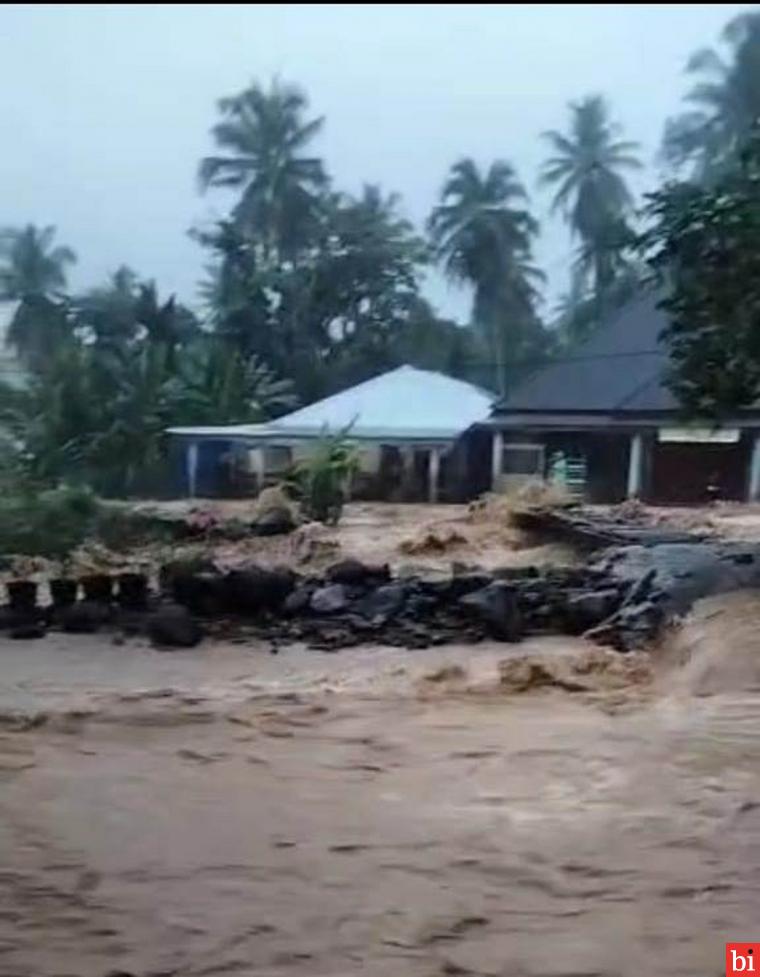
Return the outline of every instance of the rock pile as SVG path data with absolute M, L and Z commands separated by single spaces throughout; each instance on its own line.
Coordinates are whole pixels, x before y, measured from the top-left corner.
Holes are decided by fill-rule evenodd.
M 530 568 L 459 572 L 444 580 L 416 577 L 392 578 L 388 566 L 373 566 L 346 559 L 329 567 L 322 576 L 298 576 L 288 570 L 251 567 L 223 575 L 204 568 L 166 568 L 163 577 L 167 591 L 174 601 L 202 619 L 240 619 L 250 633 L 278 644 L 299 641 L 324 651 L 370 643 L 416 648 L 455 642 L 472 643 L 488 638 L 514 642 L 528 634 L 547 633 L 580 634 L 605 624 L 608 629 L 600 637 L 624 650 L 649 640 L 660 627 L 663 615 L 635 612 L 640 603 L 651 605 L 651 586 L 640 586 L 632 601 L 630 580 L 595 567 L 539 570 Z M 615 623 L 614 614 L 622 614 L 628 604 L 631 609 Z
M 449 643 L 472 643 L 488 638 L 512 643 L 529 634 L 582 634 L 623 651 L 644 647 L 656 638 L 667 621 L 687 610 L 698 597 L 760 585 L 760 549 L 726 544 L 689 543 L 614 547 L 586 566 L 578 568 L 507 568 L 489 571 L 456 567 L 446 579 L 429 579 L 419 576 L 393 577 L 387 565 L 375 566 L 349 559 L 333 564 L 320 576 L 303 576 L 286 567 L 271 569 L 252 564 L 224 573 L 207 561 L 168 564 L 161 568 L 159 594 L 150 592 L 147 579 L 140 574 L 91 575 L 80 580 L 51 580 L 51 605 L 38 607 L 37 585 L 25 579 L 7 584 L 8 605 L 0 610 L 0 624 L 15 638 L 41 637 L 49 627 L 84 634 L 106 628 L 125 633 L 145 633 L 160 647 L 191 647 L 200 641 L 205 631 L 251 635 L 271 642 L 273 651 L 281 644 L 298 641 L 326 651 L 368 643 L 418 648 Z

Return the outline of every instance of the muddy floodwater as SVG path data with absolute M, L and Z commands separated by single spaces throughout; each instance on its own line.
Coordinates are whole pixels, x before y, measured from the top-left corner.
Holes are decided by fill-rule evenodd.
M 3 642 L 0 699 L 0 973 L 5 977 L 104 977 L 108 975 L 310 975 L 389 977 L 452 975 L 551 977 L 721 975 L 725 941 L 760 939 L 760 697 L 757 599 L 709 605 L 653 684 L 586 694 L 551 688 L 518 692 L 499 683 L 499 662 L 510 656 L 551 658 L 584 653 L 580 642 L 564 639 L 414 652 L 365 648 L 329 655 L 289 648 L 274 656 L 251 645 L 204 646 L 189 652 L 162 654 L 136 644 L 112 646 L 107 639 L 50 637 L 42 642 Z M 716 655 L 726 640 L 752 659 L 733 668 L 727 689 L 715 680 Z

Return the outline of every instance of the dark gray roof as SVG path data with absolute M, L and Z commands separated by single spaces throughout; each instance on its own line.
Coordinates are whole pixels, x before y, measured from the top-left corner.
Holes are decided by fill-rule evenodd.
M 521 384 L 496 407 L 495 413 L 514 412 L 581 412 L 634 413 L 653 411 L 675 411 L 679 406 L 662 382 L 668 363 L 667 351 L 658 339 L 667 321 L 664 313 L 657 308 L 655 296 L 645 295 L 627 305 L 600 327 L 594 335 L 570 355 L 553 362 Z

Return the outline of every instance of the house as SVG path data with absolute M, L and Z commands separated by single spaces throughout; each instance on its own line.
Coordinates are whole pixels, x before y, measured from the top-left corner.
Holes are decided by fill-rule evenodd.
M 265 484 L 278 478 L 295 462 L 307 457 L 323 434 L 347 430 L 360 451 L 360 468 L 353 494 L 367 498 L 444 499 L 460 497 L 466 484 L 467 460 L 459 436 L 477 422 L 488 420 L 494 396 L 468 383 L 437 373 L 404 365 L 265 424 L 206 427 L 177 427 L 169 429 L 175 463 L 175 489 L 186 495 L 252 494 Z
M 592 501 L 617 501 L 629 496 L 662 503 L 695 503 L 713 499 L 760 499 L 760 410 L 741 411 L 717 426 L 687 422 L 664 380 L 669 363 L 667 348 L 659 338 L 668 320 L 650 293 L 635 300 L 606 321 L 591 338 L 569 355 L 544 367 L 496 405 L 487 425 L 492 431 L 492 484 L 499 486 L 534 475 L 546 476 L 560 463 L 584 474 L 586 497 Z

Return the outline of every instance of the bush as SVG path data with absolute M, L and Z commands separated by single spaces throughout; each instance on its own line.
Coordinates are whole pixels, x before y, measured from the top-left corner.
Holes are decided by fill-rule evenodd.
M 0 496 L 0 552 L 35 556 L 62 557 L 80 545 L 95 527 L 100 508 L 96 498 L 89 490 L 71 487 L 63 487 L 35 493 L 30 490 Z
M 316 444 L 313 454 L 306 460 L 295 466 L 288 479 L 288 489 L 300 503 L 302 511 L 308 519 L 334 525 L 339 521 L 346 498 L 346 491 L 358 467 L 358 455 L 355 445 L 347 438 L 348 428 L 333 435 L 324 434 Z

